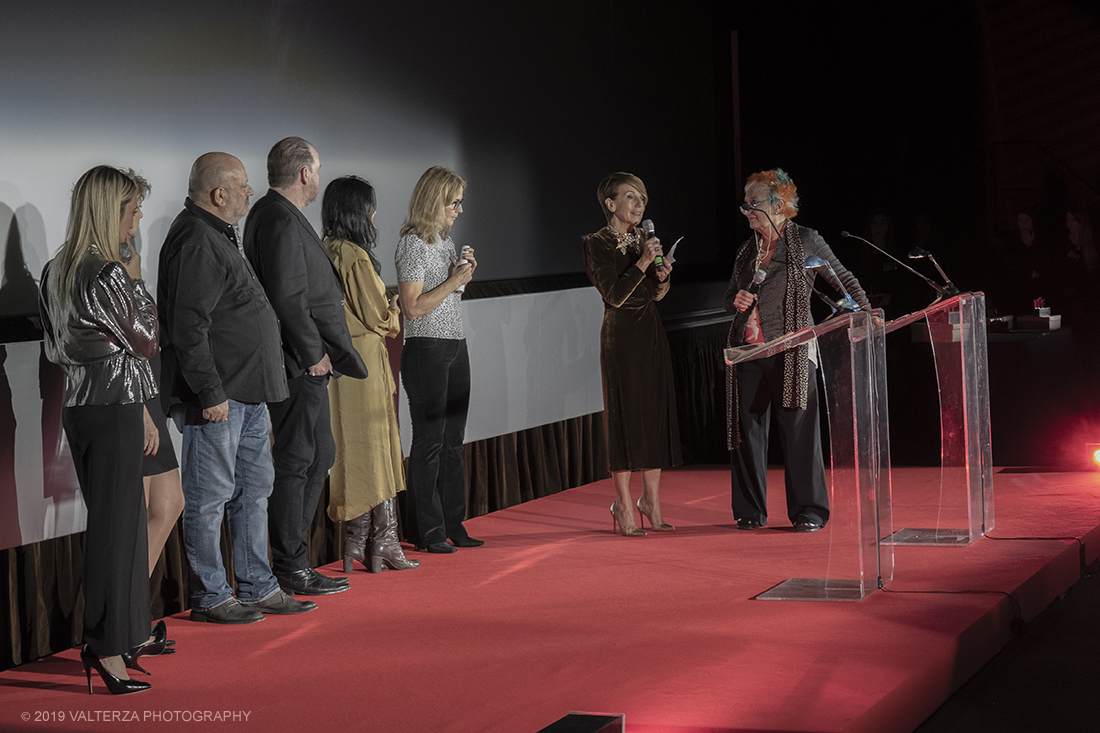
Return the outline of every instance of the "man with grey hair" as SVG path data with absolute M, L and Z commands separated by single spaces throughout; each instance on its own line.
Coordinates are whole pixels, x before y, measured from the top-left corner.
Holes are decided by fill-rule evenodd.
M 309 534 L 325 481 L 335 457 L 327 392 L 329 377 L 367 378 L 367 369 L 352 344 L 346 322 L 341 281 L 321 241 L 301 210 L 316 200 L 319 190 L 320 159 L 314 147 L 300 137 L 288 137 L 275 144 L 267 156 L 269 192 L 254 205 L 246 221 L 244 248 L 280 320 L 284 363 L 290 397 L 284 401 L 268 403 L 274 435 L 275 484 L 270 503 L 269 522 L 274 573 L 285 591 L 307 595 L 327 595 L 349 589 L 349 579 L 322 576 L 312 568 L 308 556 Z
M 286 398 L 287 388 L 280 364 L 278 320 L 238 242 L 233 225 L 247 214 L 252 191 L 242 162 L 226 153 L 208 153 L 198 158 L 192 167 L 185 207 L 172 224 L 160 253 L 158 277 L 158 302 L 163 350 L 163 390 L 170 398 L 172 415 L 183 435 L 181 478 L 186 501 L 183 517 L 184 546 L 191 568 L 192 620 L 246 625 L 263 619 L 263 614 L 299 614 L 316 608 L 315 604 L 294 599 L 281 590 L 267 559 L 267 501 L 272 491 L 274 477 L 269 446 L 265 404 Z M 235 599 L 226 579 L 220 545 L 222 518 L 228 516 L 238 588 Z

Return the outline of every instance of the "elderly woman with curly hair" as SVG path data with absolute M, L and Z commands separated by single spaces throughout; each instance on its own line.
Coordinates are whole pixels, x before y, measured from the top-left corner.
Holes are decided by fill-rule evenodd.
M 779 429 L 784 456 L 787 511 L 795 532 L 814 532 L 824 527 L 829 518 L 829 502 L 825 478 L 818 408 L 816 347 L 812 342 L 774 356 L 727 367 L 727 420 L 732 476 L 732 507 L 738 529 L 753 530 L 767 524 L 766 480 L 770 420 L 773 415 Z M 854 276 L 842 266 L 818 232 L 792 222 L 798 212 L 799 198 L 794 182 L 781 168 L 752 174 L 746 184 L 743 211 L 754 234 L 739 248 L 724 303 L 728 312 L 749 312 L 745 330 L 731 328 L 728 346 L 767 342 L 813 324 L 809 301 L 811 277 L 803 267 L 804 260 L 813 254 L 829 263 L 846 290 L 863 308 L 868 306 L 867 296 Z M 750 286 L 758 269 L 767 273 L 754 295 Z

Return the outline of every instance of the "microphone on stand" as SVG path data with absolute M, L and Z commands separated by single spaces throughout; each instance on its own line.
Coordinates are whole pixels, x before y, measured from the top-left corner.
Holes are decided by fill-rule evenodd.
M 655 226 L 651 219 L 646 219 L 641 222 L 640 227 L 647 241 L 655 236 Z M 658 255 L 653 260 L 658 272 L 664 272 L 664 264 L 663 257 Z
M 904 268 L 921 278 L 942 297 L 949 296 L 948 289 L 942 286 L 892 255 L 868 240 L 845 231 L 841 231 L 841 236 L 845 238 L 851 238 L 859 240 L 867 244 Z M 909 253 L 909 258 L 914 259 L 914 253 L 920 248 L 917 248 Z M 929 254 L 923 250 L 919 250 L 923 256 Z M 956 289 L 951 295 L 958 294 L 958 290 Z
M 935 259 L 930 252 L 919 247 L 914 247 L 908 255 L 910 259 L 916 259 L 925 258 L 930 260 L 946 283 L 941 292 L 941 297 L 952 297 L 959 294 L 960 291 L 946 274 Z
M 849 294 L 832 267 L 827 261 L 817 255 L 810 255 L 804 259 L 804 269 L 809 270 L 825 269 L 832 277 L 831 283 L 843 296 L 834 302 L 825 298 L 834 309 L 841 312 L 852 312 L 862 310 L 862 308 Z M 820 296 L 824 297 L 811 285 L 810 287 Z

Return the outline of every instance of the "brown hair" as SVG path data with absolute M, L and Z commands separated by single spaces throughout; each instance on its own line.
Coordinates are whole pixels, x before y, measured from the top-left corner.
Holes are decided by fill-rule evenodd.
M 622 185 L 629 185 L 633 187 L 642 195 L 644 203 L 648 204 L 648 195 L 644 184 L 641 179 L 632 174 L 624 172 L 616 172 L 608 175 L 602 180 L 597 189 L 597 197 L 602 210 L 609 224 L 613 215 L 606 205 L 606 200 L 616 198 Z
M 267 169 L 268 185 L 273 188 L 285 188 L 291 185 L 297 177 L 302 168 L 312 167 L 314 159 L 313 148 L 310 143 L 302 138 L 293 136 L 285 138 L 274 145 L 267 156 Z

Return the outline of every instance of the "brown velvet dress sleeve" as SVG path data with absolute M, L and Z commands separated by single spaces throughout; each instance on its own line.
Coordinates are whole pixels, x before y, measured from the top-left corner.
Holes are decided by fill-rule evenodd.
M 615 258 L 616 247 L 610 239 L 598 232 L 584 240 L 584 261 L 587 275 L 603 299 L 610 307 L 621 308 L 645 279 L 645 274 L 632 264 L 620 273 Z

